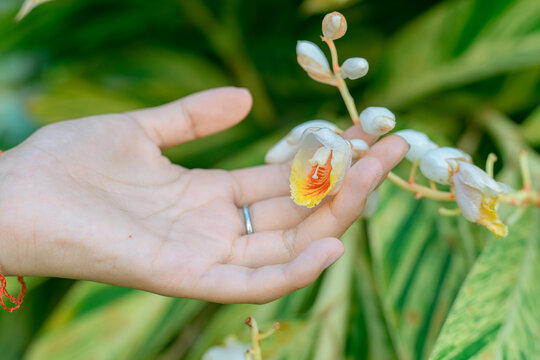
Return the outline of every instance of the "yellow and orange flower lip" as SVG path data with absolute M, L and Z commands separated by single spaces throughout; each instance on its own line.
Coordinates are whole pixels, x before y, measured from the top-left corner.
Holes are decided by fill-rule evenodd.
M 320 203 L 327 195 L 336 193 L 338 191 L 346 171 L 350 168 L 352 155 L 350 144 L 340 136 L 328 129 L 320 128 L 307 129 L 301 140 L 300 148 L 294 159 L 292 164 L 290 181 L 291 197 L 297 204 L 311 208 Z
M 452 176 L 456 201 L 464 217 L 469 220 L 485 227 L 497 237 L 505 237 L 508 232 L 506 225 L 499 219 L 496 210 L 500 196 L 504 191 L 503 187 L 481 169 L 476 166 L 465 161 L 455 161 L 455 172 Z

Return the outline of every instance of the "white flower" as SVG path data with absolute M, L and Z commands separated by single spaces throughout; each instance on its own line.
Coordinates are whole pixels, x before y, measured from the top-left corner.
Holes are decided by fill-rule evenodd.
M 369 218 L 374 215 L 378 207 L 379 199 L 379 194 L 378 190 L 374 190 L 371 194 L 369 194 L 366 200 L 366 201 L 362 215 L 362 218 Z
M 286 137 L 283 138 L 268 151 L 265 157 L 265 162 L 270 164 L 279 163 L 283 163 L 292 159 L 298 150 L 302 134 L 309 128 L 327 128 L 338 134 L 343 132 L 333 123 L 323 120 L 311 120 L 298 125 L 291 130 Z
M 334 132 L 326 128 L 310 128 L 304 132 L 300 145 L 300 148 L 293 160 L 290 179 L 291 197 L 298 205 L 302 205 L 310 208 L 315 206 L 320 203 L 325 196 L 335 194 L 341 186 L 344 177 L 352 162 L 352 152 L 350 143 Z
M 297 56 L 297 60 L 301 67 L 307 72 L 310 77 L 319 82 L 335 85 L 336 81 L 334 76 L 330 68 L 327 58 L 319 47 L 314 43 L 307 41 L 298 41 L 296 49 Z
M 369 150 L 369 146 L 364 140 L 358 139 L 350 139 L 348 141 L 350 145 L 353 152 L 353 158 L 357 159 L 361 157 Z
M 325 38 L 335 40 L 341 38 L 345 33 L 347 29 L 347 23 L 345 17 L 340 13 L 335 11 L 328 14 L 324 17 L 322 24 L 322 31 Z
M 245 352 L 251 348 L 251 344 L 239 342 L 228 337 L 225 341 L 225 346 L 216 346 L 212 347 L 205 352 L 201 360 L 246 360 Z
M 382 107 L 367 107 L 359 116 L 360 120 L 363 130 L 369 134 L 379 136 L 384 134 L 393 129 L 395 125 L 395 117 L 393 113 L 386 108 Z
M 358 57 L 353 57 L 355 58 L 350 58 L 345 61 L 341 67 L 341 71 L 340 73 L 341 77 L 345 79 L 349 78 L 349 79 L 353 80 L 357 79 L 366 75 L 369 69 L 369 65 L 366 59 Z
M 450 160 L 460 160 L 470 162 L 472 158 L 467 154 L 459 149 L 448 147 L 442 147 L 427 151 L 421 158 L 419 167 L 422 173 L 425 177 L 438 183 L 447 185 L 450 184 L 452 174 L 454 173 L 456 162 Z
M 464 217 L 468 220 L 483 226 L 493 233 L 497 237 L 503 237 L 507 235 L 507 227 L 498 217 L 496 210 L 498 203 L 498 196 L 505 192 L 503 184 L 498 183 L 485 172 L 476 166 L 467 162 L 461 161 L 456 161 L 454 173 L 452 179 L 456 201 Z
M 395 135 L 401 136 L 402 138 L 406 140 L 410 147 L 406 156 L 407 160 L 414 162 L 418 160 L 428 151 L 434 149 L 438 147 L 435 143 L 431 141 L 427 135 L 421 132 L 415 130 L 409 129 L 404 130 L 396 131 Z

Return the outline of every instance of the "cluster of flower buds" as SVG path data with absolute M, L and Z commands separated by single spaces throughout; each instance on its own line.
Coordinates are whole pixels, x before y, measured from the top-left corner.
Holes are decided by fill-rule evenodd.
M 503 237 L 507 235 L 507 227 L 499 218 L 496 211 L 499 201 L 499 196 L 506 192 L 506 185 L 497 182 L 483 170 L 472 164 L 471 156 L 456 148 L 446 147 L 439 147 L 424 134 L 414 130 L 403 130 L 395 133 L 407 141 L 410 147 L 406 157 L 409 161 L 419 164 L 420 171 L 428 179 L 438 184 L 451 185 L 456 202 L 461 212 L 466 219 L 485 227 L 497 237 Z
M 402 130 L 395 133 L 408 141 L 410 148 L 405 158 L 413 163 L 409 183 L 393 174 L 389 173 L 389 179 L 408 191 L 415 192 L 417 196 L 448 201 L 456 201 L 458 208 L 450 213 L 461 212 L 466 219 L 485 227 L 498 237 L 507 235 L 507 227 L 499 218 L 496 211 L 501 195 L 506 193 L 506 186 L 497 182 L 486 172 L 472 164 L 471 157 L 460 149 L 445 147 L 440 148 L 423 133 L 413 130 Z M 269 163 L 282 163 L 293 159 L 290 179 L 291 197 L 297 204 L 309 207 L 317 206 L 327 195 L 332 195 L 339 191 L 345 175 L 353 162 L 364 155 L 369 148 L 367 144 L 361 140 L 345 140 L 340 135 L 341 131 L 332 123 L 321 120 L 315 120 L 295 127 L 289 134 L 269 151 L 265 160 Z M 347 29 L 347 23 L 343 15 L 333 11 L 325 16 L 322 24 L 323 40 L 329 47 L 332 60 L 331 66 L 322 50 L 314 43 L 307 41 L 299 41 L 296 49 L 298 62 L 311 78 L 317 81 L 335 86 L 339 89 L 354 124 L 360 124 L 366 133 L 376 136 L 384 135 L 395 127 L 396 119 L 391 111 L 382 107 L 368 107 L 358 115 L 355 104 L 348 90 L 345 79 L 357 79 L 366 75 L 369 69 L 368 61 L 358 57 L 349 58 L 340 67 L 334 40 L 343 37 Z M 432 182 L 431 189 L 414 183 L 414 174 L 417 168 Z M 368 216 L 375 211 L 378 199 L 375 191 L 367 200 L 364 215 Z M 436 183 L 450 186 L 450 192 L 437 190 Z M 523 194 L 523 198 L 530 202 L 531 194 Z
M 332 123 L 324 120 L 313 120 L 302 124 L 292 129 L 288 135 L 269 150 L 265 158 L 266 163 L 283 163 L 292 159 L 290 182 L 291 197 L 297 204 L 308 207 L 315 207 L 328 195 L 333 195 L 338 192 L 345 176 L 354 161 L 360 159 L 370 148 L 365 141 L 358 139 L 346 140 L 340 136 L 342 131 Z M 348 110 L 355 122 L 360 124 L 366 133 L 378 136 L 385 134 L 394 128 L 396 122 L 394 114 L 384 107 L 368 107 L 359 116 L 343 79 L 359 79 L 367 74 L 369 66 L 365 59 L 358 57 L 349 58 L 339 67 L 333 41 L 342 37 L 347 29 L 347 23 L 344 16 L 336 11 L 326 15 L 322 23 L 323 41 L 329 45 L 332 57 L 332 68 L 322 50 L 314 43 L 307 41 L 299 41 L 296 48 L 298 62 L 311 78 L 317 81 L 338 87 L 345 97 Z M 378 201 L 377 193 L 373 192 L 367 201 L 364 217 L 375 212 Z
M 338 86 L 340 85 L 340 80 L 347 79 L 355 80 L 366 75 L 369 69 L 368 61 L 363 58 L 357 57 L 346 59 L 340 67 L 336 64 L 333 57 L 333 70 L 331 69 L 328 61 L 322 50 L 315 44 L 309 41 L 298 41 L 296 50 L 298 62 L 311 78 L 317 81 L 328 84 Z M 333 41 L 343 37 L 347 29 L 347 23 L 344 16 L 338 12 L 332 12 L 325 16 L 322 24 L 323 40 L 333 47 Z

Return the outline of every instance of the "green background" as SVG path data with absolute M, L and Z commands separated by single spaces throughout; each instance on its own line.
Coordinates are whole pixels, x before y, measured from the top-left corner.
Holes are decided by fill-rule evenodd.
M 308 0 L 304 1 L 190 0 L 57 0 L 40 6 L 19 23 L 13 21 L 22 1 L 2 0 L 0 7 L 0 147 L 6 150 L 18 144 L 39 127 L 57 121 L 102 113 L 119 112 L 161 104 L 203 89 L 226 85 L 247 86 L 254 96 L 254 110 L 242 124 L 215 136 L 185 144 L 165 152 L 173 161 L 188 167 L 238 168 L 262 163 L 266 150 L 296 124 L 316 118 L 347 124 L 347 112 L 335 88 L 312 81 L 296 63 L 295 46 L 298 39 L 319 42 L 321 20 L 327 10 L 340 10 L 348 20 L 349 29 L 345 37 L 336 41 L 341 60 L 357 55 L 370 61 L 369 75 L 348 85 L 360 109 L 367 106 L 387 106 L 397 115 L 398 128 L 422 130 L 441 145 L 455 145 L 472 154 L 481 167 L 490 151 L 499 155 L 495 168 L 498 178 L 519 189 L 518 151 L 528 148 L 534 183 L 540 188 L 538 147 L 540 143 L 540 0 L 378 1 Z M 437 216 L 438 203 L 420 200 L 388 183 L 382 187 L 380 209 L 373 219 L 355 224 L 343 237 L 347 254 L 313 285 L 268 305 L 219 305 L 190 300 L 166 298 L 143 292 L 93 283 L 60 279 L 28 278 L 29 291 L 20 311 L 0 314 L 0 359 L 198 359 L 209 346 L 222 343 L 227 334 L 248 341 L 244 318 L 252 314 L 265 329 L 278 319 L 283 329 L 263 343 L 263 354 L 269 359 L 426 359 L 531 359 L 540 354 L 540 308 L 538 211 L 529 209 L 510 229 L 509 238 L 495 240 L 488 232 L 461 219 Z M 400 165 L 397 172 L 406 177 L 408 164 Z M 16 279 L 10 279 L 10 290 L 17 292 Z M 513 209 L 501 208 L 505 219 Z

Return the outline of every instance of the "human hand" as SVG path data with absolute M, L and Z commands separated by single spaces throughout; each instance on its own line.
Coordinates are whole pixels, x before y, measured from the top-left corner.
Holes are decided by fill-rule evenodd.
M 219 302 L 268 302 L 313 282 L 323 270 L 342 255 L 344 248 L 337 238 L 360 216 L 367 196 L 406 153 L 407 145 L 400 137 L 389 136 L 376 143 L 348 172 L 341 190 L 333 199 L 313 209 L 296 206 L 290 198 L 288 181 L 290 165 L 268 165 L 232 171 L 188 169 L 173 164 L 160 153 L 162 149 L 223 130 L 241 121 L 251 108 L 251 96 L 245 89 L 221 88 L 195 94 L 163 106 L 122 114 L 104 115 L 57 123 L 42 128 L 24 142 L 0 156 L 0 271 L 5 275 L 62 277 L 89 280 L 145 290 L 169 296 L 194 298 Z M 241 208 L 245 204 L 249 205 L 255 233 L 247 235 Z M 373 143 L 376 139 L 353 127 L 344 134 Z

